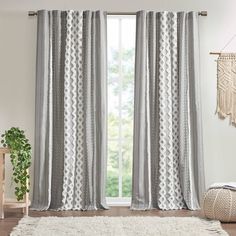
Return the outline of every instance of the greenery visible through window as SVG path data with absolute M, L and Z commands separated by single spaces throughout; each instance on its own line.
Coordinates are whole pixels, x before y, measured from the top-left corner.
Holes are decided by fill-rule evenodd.
M 123 16 L 108 16 L 108 28 L 107 32 L 108 36 L 108 159 L 107 174 L 106 197 L 117 197 L 122 198 L 131 196 L 132 176 L 132 158 L 133 148 L 132 144 L 133 140 L 133 111 L 134 89 L 134 65 L 135 43 L 135 17 Z

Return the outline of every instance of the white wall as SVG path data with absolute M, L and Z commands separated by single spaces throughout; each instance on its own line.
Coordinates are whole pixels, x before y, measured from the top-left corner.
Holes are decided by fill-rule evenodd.
M 147 1 L 139 0 L 134 1 L 120 0 L 119 1 L 103 0 L 98 1 L 90 0 L 79 1 L 77 0 L 43 0 L 39 1 L 31 0 L 1 0 L 0 3 L 0 133 L 12 126 L 18 126 L 23 128 L 33 144 L 34 130 L 34 97 L 35 75 L 36 30 L 36 18 L 27 16 L 27 10 L 48 9 L 99 9 L 111 11 L 136 11 L 142 9 L 161 11 L 165 10 L 174 11 L 191 11 L 208 10 L 208 17 L 200 17 L 200 38 L 201 42 L 200 46 L 201 64 L 202 109 L 204 141 L 205 171 L 207 186 L 213 182 L 224 181 L 236 181 L 236 128 L 229 126 L 227 120 L 223 121 L 219 120 L 215 114 L 216 102 L 216 57 L 208 55 L 210 51 L 219 51 L 224 45 L 236 32 L 236 13 L 235 15 L 236 4 L 235 0 L 181 0 L 177 1 L 169 0 L 151 0 Z M 228 51 L 236 50 L 236 38 L 228 48 Z M 7 175 L 9 184 L 10 166 L 7 162 Z M 11 190 L 7 187 L 6 191 L 8 195 L 12 195 Z

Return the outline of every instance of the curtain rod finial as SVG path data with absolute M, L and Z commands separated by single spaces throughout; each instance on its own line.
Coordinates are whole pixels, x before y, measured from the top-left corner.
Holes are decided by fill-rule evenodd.
M 28 16 L 36 16 L 37 14 L 37 12 L 35 11 L 29 11 L 28 14 Z
M 199 14 L 201 16 L 207 16 L 208 14 L 208 12 L 206 11 L 200 11 Z

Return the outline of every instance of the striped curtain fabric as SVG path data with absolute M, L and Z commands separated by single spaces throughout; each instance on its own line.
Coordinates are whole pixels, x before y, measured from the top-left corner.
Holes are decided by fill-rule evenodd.
M 106 136 L 107 132 L 106 115 L 106 35 L 106 14 L 100 11 L 95 12 L 89 11 L 47 11 L 43 10 L 38 12 L 37 72 L 36 81 L 36 113 L 35 146 L 34 184 L 32 208 L 38 210 L 54 209 L 75 210 L 103 209 L 107 208 L 105 200 L 106 160 Z
M 154 12 L 141 11 L 137 13 L 135 79 L 134 133 L 133 160 L 133 176 L 132 209 L 145 209 L 157 208 L 165 210 L 170 210 L 186 208 L 191 209 L 199 209 L 199 201 L 204 190 L 204 176 L 200 109 L 198 53 L 198 13 Z

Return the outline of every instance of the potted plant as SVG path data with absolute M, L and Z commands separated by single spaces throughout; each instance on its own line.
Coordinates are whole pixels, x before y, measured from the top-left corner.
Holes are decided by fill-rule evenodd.
M 27 192 L 29 192 L 29 179 L 30 177 L 28 171 L 29 166 L 30 168 L 31 162 L 31 144 L 30 146 L 29 141 L 26 137 L 24 131 L 19 129 L 20 128 L 13 127 L 10 129 L 5 131 L 5 133 L 1 135 L 2 139 L 1 142 L 3 146 L 9 148 L 10 152 L 10 158 L 13 168 L 13 174 L 12 179 L 15 183 L 16 185 L 15 189 L 15 193 L 17 201 L 23 200 L 24 197 Z

